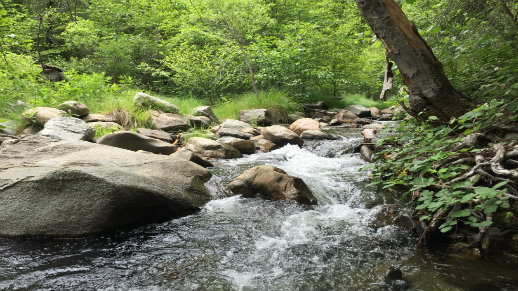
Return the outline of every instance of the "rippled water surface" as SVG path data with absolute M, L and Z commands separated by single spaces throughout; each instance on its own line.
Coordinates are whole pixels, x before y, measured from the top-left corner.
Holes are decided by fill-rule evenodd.
M 382 278 L 389 266 L 400 267 L 412 290 L 492 290 L 515 290 L 516 270 L 487 262 L 467 261 L 448 261 L 415 251 L 415 243 L 407 231 L 394 226 L 374 227 L 372 222 L 382 203 L 399 203 L 368 188 L 368 173 L 358 171 L 365 164 L 352 149 L 362 141 L 358 130 L 340 129 L 333 133 L 342 136 L 337 140 L 321 142 L 309 142 L 301 149 L 295 146 L 287 146 L 269 153 L 250 155 L 241 159 L 217 161 L 213 177 L 207 184 L 214 198 L 197 214 L 160 224 L 148 225 L 132 231 L 120 233 L 107 237 L 61 240 L 0 240 L 0 290 L 380 290 Z M 232 196 L 226 188 L 227 183 L 247 169 L 259 164 L 271 164 L 303 179 L 314 193 L 320 203 L 316 206 L 303 206 L 293 203 Z

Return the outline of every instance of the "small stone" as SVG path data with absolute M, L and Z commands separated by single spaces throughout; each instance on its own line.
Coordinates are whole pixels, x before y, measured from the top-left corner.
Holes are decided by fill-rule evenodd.
M 89 108 L 84 104 L 80 102 L 76 101 L 73 101 L 69 100 L 71 101 L 66 101 L 58 105 L 57 108 L 66 112 L 70 114 L 75 117 L 81 117 L 85 116 L 89 114 Z

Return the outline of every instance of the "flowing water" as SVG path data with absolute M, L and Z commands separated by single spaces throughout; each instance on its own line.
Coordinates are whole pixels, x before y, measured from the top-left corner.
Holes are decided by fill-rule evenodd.
M 104 237 L 58 240 L 0 239 L 0 290 L 387 290 L 388 286 L 383 284 L 383 277 L 390 266 L 401 268 L 411 290 L 517 290 L 516 269 L 489 262 L 449 260 L 432 254 L 416 252 L 415 241 L 406 230 L 393 226 L 375 227 L 373 223 L 383 204 L 391 203 L 401 207 L 406 207 L 390 195 L 377 193 L 366 185 L 370 182 L 368 173 L 358 171 L 365 164 L 352 149 L 362 141 L 359 131 L 351 129 L 335 129 L 333 133 L 341 137 L 337 140 L 307 142 L 303 148 L 289 145 L 269 153 L 250 155 L 240 159 L 216 161 L 213 178 L 206 184 L 214 198 L 197 214 L 159 224 L 148 225 L 135 230 Z M 231 196 L 225 185 L 248 168 L 261 164 L 271 164 L 303 179 L 320 202 L 315 206 L 304 206 L 288 202 Z

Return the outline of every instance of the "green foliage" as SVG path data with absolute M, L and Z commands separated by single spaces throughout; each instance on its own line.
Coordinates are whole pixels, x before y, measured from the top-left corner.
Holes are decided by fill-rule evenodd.
M 379 141 L 379 145 L 384 145 L 388 148 L 378 153 L 378 158 L 382 161 L 373 168 L 374 185 L 379 185 L 384 188 L 394 188 L 400 186 L 408 189 L 407 195 L 411 193 L 418 199 L 416 209 L 420 211 L 421 219 L 428 220 L 440 211 L 444 211 L 447 216 L 439 228 L 443 232 L 449 231 L 459 223 L 463 223 L 474 227 L 487 226 L 490 222 L 483 221 L 478 213 L 488 214 L 496 211 L 500 208 L 509 208 L 508 199 L 504 194 L 506 190 L 501 189 L 506 183 L 499 183 L 490 187 L 483 185 L 476 184 L 480 177 L 476 175 L 469 179 L 456 179 L 469 170 L 468 166 L 461 164 L 447 163 L 449 158 L 461 155 L 468 157 L 476 154 L 481 150 L 475 147 L 457 148 L 463 137 L 478 130 L 482 130 L 494 124 L 502 123 L 507 117 L 503 116 L 502 112 L 506 112 L 507 108 L 516 108 L 516 101 L 508 103 L 494 101 L 489 104 L 485 104 L 446 124 L 435 126 L 428 123 L 421 123 L 414 119 L 399 122 L 393 130 L 386 130 L 388 135 Z M 516 118 L 516 109 L 509 117 Z
M 196 137 L 209 138 L 209 139 L 213 137 L 215 135 L 210 130 L 203 128 L 190 128 L 189 130 L 181 134 L 184 140 L 184 143 L 188 141 L 191 138 Z
M 98 139 L 108 134 L 109 134 L 120 131 L 121 130 L 120 127 L 117 126 L 105 127 L 97 125 L 93 128 L 95 129 L 95 134 L 94 138 Z

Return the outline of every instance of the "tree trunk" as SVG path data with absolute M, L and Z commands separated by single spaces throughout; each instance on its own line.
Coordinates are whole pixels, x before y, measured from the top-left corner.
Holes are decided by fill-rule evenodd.
M 475 103 L 453 87 L 445 75 L 442 65 L 436 58 L 431 49 L 418 32 L 415 26 L 411 23 L 398 5 L 394 0 L 355 0 L 356 4 L 373 31 L 383 43 L 386 49 L 386 55 L 396 63 L 405 84 L 408 88 L 411 114 L 425 120 L 430 116 L 436 116 L 442 121 L 448 121 L 453 117 L 457 117 L 474 108 Z

